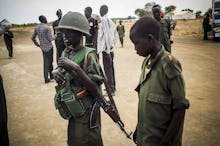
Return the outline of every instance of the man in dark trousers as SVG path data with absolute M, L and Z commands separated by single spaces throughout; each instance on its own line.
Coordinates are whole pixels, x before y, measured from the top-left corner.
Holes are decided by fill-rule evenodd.
M 43 54 L 44 70 L 44 77 L 45 83 L 49 83 L 51 79 L 53 79 L 52 71 L 53 69 L 53 64 L 52 66 L 53 60 L 53 51 L 52 40 L 52 36 L 51 31 L 48 25 L 47 24 L 47 20 L 45 16 L 41 15 L 39 18 L 39 21 L 42 22 L 38 25 L 36 27 L 32 36 L 32 40 L 36 46 L 41 48 Z M 36 36 L 38 36 L 40 44 L 36 41 Z M 48 74 L 51 77 L 49 78 L 48 79 Z
M 5 32 L 4 33 L 4 40 L 9 54 L 9 58 L 10 60 L 13 56 L 13 43 L 12 39 L 13 37 L 13 33 L 9 30 Z
M 59 30 L 56 30 L 56 26 L 57 27 L 59 23 L 61 18 L 62 18 L 62 13 L 61 9 L 58 9 L 56 13 L 56 14 L 58 18 L 57 20 L 53 22 L 53 27 L 55 38 L 55 43 L 57 50 L 56 55 L 56 59 L 58 63 L 58 59 L 61 57 L 62 53 L 62 52 L 65 48 L 65 46 L 62 34 Z
M 0 73 L 0 146 L 9 146 L 8 130 L 7 127 L 7 112 L 6 99 L 4 90 L 2 77 Z
M 203 40 L 208 40 L 208 36 L 207 34 L 210 30 L 211 32 L 211 25 L 209 24 L 210 20 L 210 18 L 209 13 L 206 13 L 204 18 L 203 21 L 203 25 L 204 35 Z
M 85 46 L 89 47 L 94 48 L 97 50 L 97 44 L 98 28 L 98 21 L 95 19 L 91 17 L 92 13 L 92 8 L 90 7 L 86 7 L 84 11 L 84 15 L 85 15 L 89 22 L 90 30 L 90 35 L 86 35 Z
M 103 59 L 103 63 L 105 74 L 107 78 L 109 87 L 110 87 L 111 93 L 113 95 L 115 95 L 115 91 L 116 89 L 115 85 L 115 81 L 114 62 L 114 47 L 116 43 L 117 36 L 117 32 L 115 26 L 114 28 L 114 24 L 111 19 L 109 19 L 107 15 L 108 11 L 108 6 L 106 5 L 102 5 L 100 8 L 100 14 L 102 18 L 101 19 L 100 28 L 98 34 L 98 44 L 97 49 L 98 53 L 102 53 Z
M 120 20 L 119 23 L 118 27 L 117 25 L 117 30 L 119 37 L 121 45 L 122 48 L 123 46 L 125 33 L 125 29 L 123 23 L 122 25 L 122 20 Z

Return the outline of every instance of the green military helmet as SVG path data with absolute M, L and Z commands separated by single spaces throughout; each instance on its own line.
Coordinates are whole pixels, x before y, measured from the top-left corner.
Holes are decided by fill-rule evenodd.
M 89 23 L 85 16 L 80 13 L 76 12 L 72 12 L 70 11 L 64 15 L 61 19 L 57 28 L 55 29 L 70 29 L 78 31 L 88 35 L 90 35 L 89 30 Z

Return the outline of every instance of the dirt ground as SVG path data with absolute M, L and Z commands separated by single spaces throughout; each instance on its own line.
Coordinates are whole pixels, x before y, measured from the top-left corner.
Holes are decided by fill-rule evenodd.
M 8 59 L 8 53 L 3 42 L 3 37 L 0 38 L 0 72 L 3 76 L 4 86 L 7 98 L 8 114 L 8 126 L 10 142 L 10 146 L 66 146 L 66 137 L 67 121 L 62 119 L 59 115 L 54 106 L 53 99 L 55 92 L 54 87 L 57 83 L 44 84 L 43 75 L 42 55 L 40 49 L 34 46 L 30 38 L 34 28 L 28 29 L 13 29 L 14 35 L 14 59 Z M 182 64 L 184 77 L 186 82 L 186 96 L 190 102 L 190 107 L 186 113 L 183 137 L 183 146 L 216 146 L 220 145 L 220 97 L 219 99 L 220 91 L 219 89 L 220 85 L 219 74 L 220 68 L 218 59 L 220 52 L 220 42 L 204 41 L 201 38 L 201 29 L 199 25 L 192 28 L 191 22 L 186 22 L 182 21 L 177 23 L 177 27 L 173 34 L 174 43 L 172 46 L 172 53 L 179 59 Z M 127 131 L 134 131 L 137 120 L 137 106 L 138 100 L 136 92 L 134 90 L 138 82 L 140 72 L 140 68 L 143 58 L 135 54 L 134 47 L 128 38 L 131 24 L 126 24 L 125 47 L 121 48 L 118 40 L 115 50 L 116 89 L 118 89 L 114 98 L 119 110 L 121 118 L 125 124 Z M 133 142 L 125 137 L 116 124 L 102 111 L 102 135 L 105 146 L 135 146 Z M 54 67 L 57 65 L 54 62 Z

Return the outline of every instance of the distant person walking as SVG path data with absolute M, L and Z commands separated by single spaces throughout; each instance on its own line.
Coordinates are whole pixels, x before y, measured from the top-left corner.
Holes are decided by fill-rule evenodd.
M 59 59 L 61 57 L 62 53 L 65 48 L 65 46 L 62 34 L 58 29 L 55 28 L 57 27 L 59 23 L 61 18 L 62 18 L 62 13 L 61 9 L 58 9 L 56 13 L 56 14 L 58 18 L 57 20 L 53 22 L 53 27 L 55 38 L 55 44 L 57 49 L 56 54 L 56 58 L 57 64 Z
M 164 46 L 165 50 L 171 53 L 171 45 L 169 31 L 170 27 L 168 23 L 163 19 L 161 17 L 161 9 L 159 5 L 154 5 L 152 9 L 153 15 L 156 20 L 160 23 L 160 41 L 163 46 Z
M 97 44 L 98 28 L 98 21 L 91 16 L 92 14 L 92 8 L 90 7 L 86 7 L 84 11 L 84 15 L 85 15 L 89 22 L 90 29 L 89 32 L 90 30 L 90 35 L 86 35 L 85 47 L 86 46 L 91 48 L 95 48 L 97 52 Z
M 211 25 L 209 24 L 210 22 L 210 18 L 209 13 L 206 13 L 203 20 L 203 25 L 204 35 L 203 40 L 208 40 L 208 32 L 211 31 Z
M 111 19 L 109 19 L 107 15 L 108 11 L 108 6 L 106 5 L 102 5 L 100 8 L 100 14 L 102 18 L 101 19 L 100 28 L 98 34 L 98 42 L 97 47 L 98 53 L 102 53 L 103 57 L 103 61 L 104 71 L 108 81 L 112 95 L 116 94 L 115 93 L 116 88 L 115 87 L 115 79 L 114 64 L 113 59 L 114 61 L 114 47 L 116 43 L 117 36 L 117 32 Z
M 45 83 L 49 83 L 51 79 L 53 79 L 52 71 L 53 69 L 53 64 L 52 66 L 53 60 L 53 51 L 52 40 L 52 36 L 51 31 L 48 25 L 47 24 L 47 20 L 45 16 L 41 15 L 40 17 L 39 15 L 39 21 L 42 22 L 38 25 L 36 27 L 32 36 L 32 40 L 36 46 L 41 48 L 43 56 L 44 68 L 44 77 Z M 36 41 L 36 36 L 38 36 L 40 44 Z M 51 77 L 49 78 L 48 79 L 48 74 Z
M 5 44 L 7 48 L 9 55 L 9 59 L 13 58 L 13 40 L 12 42 L 13 35 L 12 31 L 8 30 L 9 31 L 4 32 L 4 38 Z
M 121 45 L 122 48 L 124 44 L 123 45 L 124 42 L 125 30 L 123 23 L 122 25 L 122 20 L 120 20 L 119 23 L 118 27 L 117 25 L 117 30 L 119 37 Z

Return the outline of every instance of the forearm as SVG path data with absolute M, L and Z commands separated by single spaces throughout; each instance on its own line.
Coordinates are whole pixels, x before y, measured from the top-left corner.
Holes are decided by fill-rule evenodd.
M 38 47 L 40 47 L 39 43 L 37 42 L 35 38 L 32 38 L 33 43 Z
M 169 126 L 159 146 L 165 146 L 165 144 L 168 144 L 169 144 L 170 140 L 175 136 L 176 130 L 180 128 L 180 123 L 183 121 L 185 113 L 185 109 L 180 109 L 176 110 L 173 114 L 173 117 L 172 118 Z M 170 145 L 167 145 L 168 146 Z
M 36 30 L 35 30 L 31 38 L 31 39 L 36 46 L 39 47 L 40 47 L 39 43 L 36 41 L 36 37 L 37 35 Z

